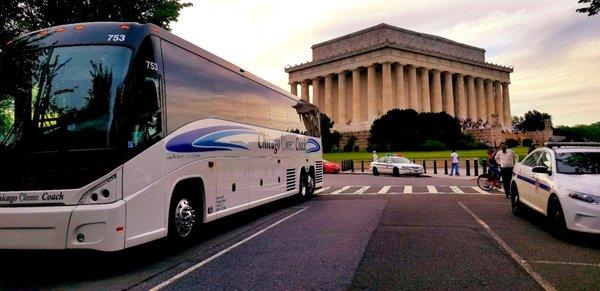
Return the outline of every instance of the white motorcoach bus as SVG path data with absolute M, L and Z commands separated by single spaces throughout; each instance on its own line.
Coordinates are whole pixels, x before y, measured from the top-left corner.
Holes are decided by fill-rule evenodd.
M 322 187 L 322 157 L 318 111 L 316 107 L 154 25 L 131 23 L 84 23 L 49 28 L 16 38 L 1 50 L 0 127 L 0 249 L 91 249 L 103 251 L 116 251 L 168 236 L 175 240 L 188 240 L 198 229 L 201 224 L 288 196 L 311 197 L 316 188 Z

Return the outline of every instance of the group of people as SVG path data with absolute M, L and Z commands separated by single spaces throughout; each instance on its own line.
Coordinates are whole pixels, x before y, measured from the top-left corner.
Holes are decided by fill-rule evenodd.
M 487 160 L 489 167 L 487 172 L 491 175 L 499 175 L 502 179 L 502 184 L 507 198 L 510 198 L 510 185 L 513 174 L 513 167 L 518 161 L 518 155 L 512 150 L 507 148 L 506 144 L 502 143 L 499 150 L 495 150 L 494 148 L 489 148 L 487 152 Z M 455 175 L 460 176 L 459 169 L 459 157 L 456 151 L 453 149 L 450 156 L 452 164 L 450 175 L 451 176 Z
M 470 129 L 481 129 L 489 127 L 489 124 L 481 119 L 474 121 L 472 119 L 468 118 L 462 121 L 462 128 L 463 130 Z

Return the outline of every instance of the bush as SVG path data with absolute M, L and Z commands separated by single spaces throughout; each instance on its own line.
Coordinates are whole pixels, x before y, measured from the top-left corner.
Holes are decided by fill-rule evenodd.
M 518 146 L 519 144 L 519 142 L 515 139 L 509 138 L 507 139 L 506 139 L 505 143 L 508 148 L 513 148 Z
M 528 138 L 526 138 L 522 140 L 522 146 L 527 147 L 531 146 L 534 143 L 532 139 Z
M 343 152 L 350 152 L 355 148 L 356 140 L 357 140 L 356 136 L 352 135 L 351 134 L 348 138 L 347 142 L 344 146 L 343 148 Z
M 446 144 L 445 144 L 442 142 L 435 140 L 427 140 L 421 145 L 421 149 L 424 150 L 434 151 L 438 150 L 442 150 L 446 149 Z
M 359 152 L 360 149 L 358 145 L 355 145 L 353 149 L 354 152 Z

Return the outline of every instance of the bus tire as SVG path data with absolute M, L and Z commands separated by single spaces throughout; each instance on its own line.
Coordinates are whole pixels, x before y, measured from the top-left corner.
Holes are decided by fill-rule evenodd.
M 300 180 L 299 192 L 298 196 L 302 201 L 310 199 L 314 194 L 315 187 L 315 183 L 314 174 L 310 173 L 305 173 L 307 172 L 303 171 L 302 172 Z
M 178 191 L 174 193 L 171 199 L 169 211 L 168 230 L 167 238 L 170 242 L 177 243 L 187 242 L 197 235 L 202 222 L 202 205 L 200 197 L 192 194 L 194 193 L 185 187 L 184 187 Z

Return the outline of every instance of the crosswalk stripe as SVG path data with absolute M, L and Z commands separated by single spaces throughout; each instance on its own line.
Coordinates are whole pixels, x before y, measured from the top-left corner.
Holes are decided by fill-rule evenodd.
M 381 194 L 386 194 L 389 190 L 392 187 L 390 186 L 384 186 L 376 193 Z
M 460 194 L 464 194 L 464 193 L 459 187 L 455 186 L 449 186 L 450 189 L 455 193 Z
M 370 188 L 370 186 L 363 186 L 363 187 L 353 193 L 354 194 L 363 194 L 366 190 Z
M 434 187 L 436 186 L 427 186 L 428 192 L 430 193 L 434 193 L 432 194 L 438 193 L 438 190 Z
M 316 191 L 315 190 L 315 194 L 318 194 L 327 190 L 331 188 L 332 187 L 324 187 L 320 189 Z
M 332 195 L 340 194 L 342 192 L 350 188 L 352 186 L 345 186 L 337 190 L 330 193 Z
M 404 186 L 404 188 L 403 193 L 408 194 L 412 193 L 412 186 Z
M 486 191 L 481 189 L 477 186 L 472 186 L 471 188 L 477 192 L 483 194 L 490 194 L 490 193 Z

